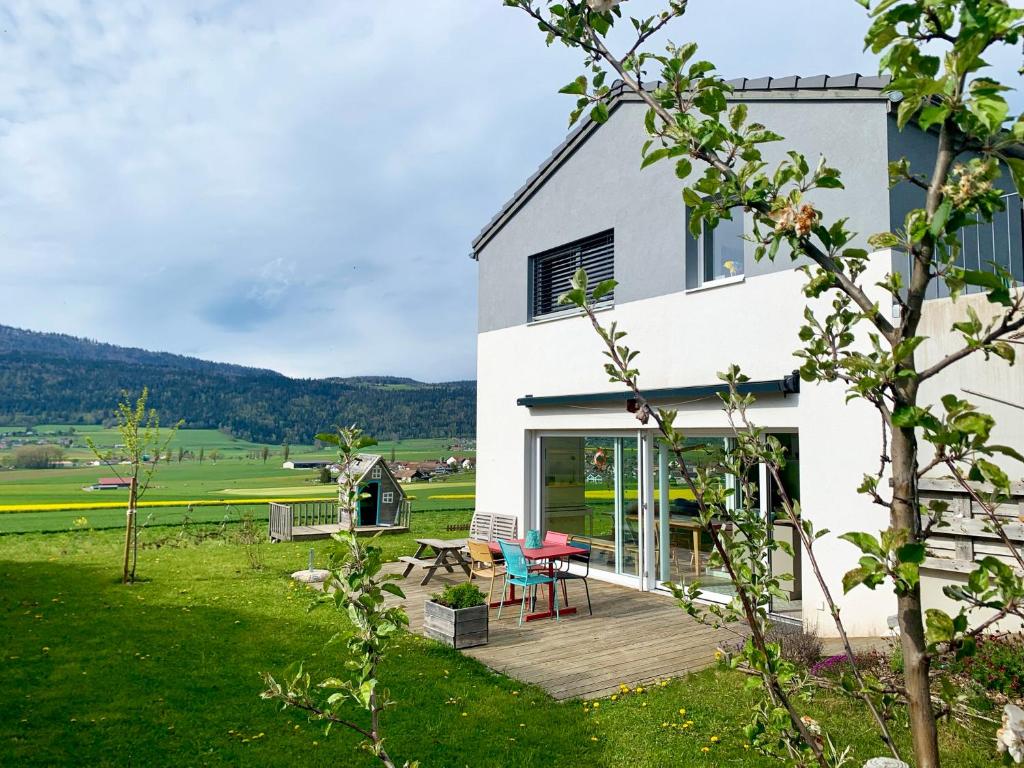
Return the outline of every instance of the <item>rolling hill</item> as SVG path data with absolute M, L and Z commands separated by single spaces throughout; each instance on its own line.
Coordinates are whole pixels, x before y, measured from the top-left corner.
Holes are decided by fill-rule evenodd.
M 267 443 L 308 442 L 313 434 L 338 423 L 357 423 L 368 432 L 382 438 L 474 435 L 476 388 L 475 381 L 425 383 L 406 378 L 379 376 L 298 380 L 267 369 L 250 368 L 173 354 L 117 346 L 62 334 L 42 333 L 0 325 L 0 424 L 67 423 L 92 424 L 108 422 L 123 389 L 135 392 L 148 385 L 151 405 L 159 411 L 163 424 L 183 419 L 188 427 L 223 429 L 240 438 Z

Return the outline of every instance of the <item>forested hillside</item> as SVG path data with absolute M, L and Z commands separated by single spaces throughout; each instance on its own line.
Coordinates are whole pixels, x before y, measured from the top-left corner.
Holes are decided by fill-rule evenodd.
M 109 419 L 122 390 L 138 391 L 144 385 L 151 389 L 151 405 L 159 410 L 163 423 L 184 419 L 189 427 L 226 429 L 238 437 L 259 442 L 308 442 L 314 433 L 339 423 L 357 423 L 370 433 L 385 438 L 474 435 L 475 431 L 475 381 L 427 384 L 404 378 L 376 377 L 293 379 L 272 371 L 211 362 L 189 357 L 120 347 L 58 334 L 45 334 L 0 326 L 0 423 L 101 423 Z

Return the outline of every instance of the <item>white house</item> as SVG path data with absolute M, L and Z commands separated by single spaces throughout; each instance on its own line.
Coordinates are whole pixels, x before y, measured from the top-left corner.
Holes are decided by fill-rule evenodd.
M 816 527 L 833 531 L 816 549 L 853 635 L 883 634 L 896 603 L 891 594 L 858 589 L 842 597 L 841 575 L 855 565 L 859 552 L 833 535 L 848 530 L 879 530 L 887 526 L 887 515 L 856 492 L 863 473 L 874 469 L 880 452 L 879 416 L 863 402 L 846 403 L 843 385 L 803 385 L 794 374 L 804 299 L 804 278 L 787 255 L 755 263 L 750 245 L 739 238 L 750 224 L 723 222 L 710 238 L 689 237 L 679 183 L 669 163 L 639 170 L 645 108 L 632 94 L 621 93 L 612 100 L 610 121 L 600 126 L 586 122 L 573 131 L 484 228 L 472 245 L 479 269 L 477 507 L 484 511 L 519 515 L 521 528 L 553 529 L 588 538 L 594 543 L 593 576 L 654 592 L 667 580 L 699 580 L 709 601 L 728 597 L 728 580 L 707 566 L 707 544 L 693 528 L 692 503 L 670 477 L 668 454 L 626 409 L 627 393 L 606 379 L 600 341 L 585 320 L 555 303 L 580 265 L 596 280 L 613 276 L 619 283 L 599 315 L 604 322 L 615 320 L 637 350 L 641 385 L 655 404 L 676 408 L 693 447 L 693 459 L 713 467 L 729 436 L 720 406 L 718 373 L 735 361 L 751 378 L 755 421 L 785 442 L 790 452 L 786 483 Z M 793 146 L 814 160 L 822 153 L 843 172 L 845 190 L 826 190 L 813 196 L 828 221 L 845 215 L 862 245 L 870 234 L 898 227 L 906 211 L 920 204 L 912 188 L 887 189 L 887 162 L 906 155 L 918 171 L 928 167 L 934 138 L 911 127 L 899 133 L 881 78 L 850 76 L 736 80 L 733 98 L 748 103 L 750 116 L 788 139 L 765 149 L 770 164 Z M 928 389 L 934 395 L 961 389 L 1000 418 L 1001 439 L 1024 446 L 1024 382 L 1020 366 L 974 360 Z M 967 234 L 964 251 L 970 265 L 998 259 L 1022 279 L 1021 206 L 1006 180 L 1008 214 Z M 796 574 L 785 599 L 774 606 L 777 615 L 834 633 L 817 585 L 798 555 L 796 562 L 774 562 L 777 571 Z M 949 300 L 936 293 L 923 330 L 934 337 L 921 354 L 934 355 L 954 343 L 948 336 Z M 927 572 L 929 596 L 964 566 L 951 555 Z M 881 250 L 862 283 L 869 286 L 905 257 Z M 773 488 L 762 470 L 758 500 L 767 518 L 773 506 Z M 775 523 L 775 535 L 793 540 L 793 531 Z M 883 307 L 892 303 L 878 290 Z

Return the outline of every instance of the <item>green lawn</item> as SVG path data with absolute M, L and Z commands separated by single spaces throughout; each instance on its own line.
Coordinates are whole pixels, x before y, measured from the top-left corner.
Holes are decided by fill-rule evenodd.
M 333 612 L 307 612 L 307 599 L 286 574 L 305 565 L 308 544 L 265 546 L 267 569 L 253 572 L 239 546 L 216 540 L 197 545 L 142 550 L 139 573 L 147 580 L 129 588 L 116 583 L 120 537 L 116 531 L 0 536 L 0 633 L 1 763 L 13 765 L 174 766 L 374 766 L 346 732 L 336 730 L 328 736 L 300 715 L 258 700 L 261 670 L 280 672 L 292 660 L 306 658 L 314 675 L 342 671 L 343 643 L 323 651 L 323 642 L 344 623 Z M 776 766 L 744 749 L 740 732 L 750 704 L 738 674 L 712 670 L 592 708 L 577 702 L 556 703 L 539 690 L 502 677 L 456 652 L 417 637 L 403 636 L 383 674 L 398 705 L 384 719 L 392 755 L 421 760 L 424 768 L 443 766 Z M 845 704 L 826 697 L 812 709 L 855 746 L 855 765 L 882 751 L 865 717 Z M 414 516 L 414 533 L 379 538 L 389 557 L 412 551 L 412 536 L 441 535 L 448 524 L 466 520 L 467 513 L 432 512 Z M 944 741 L 950 767 L 995 765 L 990 738 L 967 745 L 960 735 L 946 731 Z

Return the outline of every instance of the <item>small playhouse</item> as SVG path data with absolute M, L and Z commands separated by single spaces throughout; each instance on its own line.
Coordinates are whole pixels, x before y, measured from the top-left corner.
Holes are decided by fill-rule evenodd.
M 358 454 L 351 468 L 362 496 L 353 525 L 357 532 L 390 531 L 396 532 L 408 530 L 410 505 L 405 493 L 381 456 L 370 454 Z M 293 503 L 271 502 L 269 513 L 269 536 L 272 541 L 284 541 L 326 538 L 349 527 L 349 514 L 341 510 L 337 501 L 311 501 Z
M 401 521 L 403 507 L 407 506 L 405 493 L 381 456 L 372 454 L 359 454 L 350 468 L 357 479 L 357 485 L 363 495 L 359 503 L 358 518 L 355 522 L 356 528 L 373 527 L 393 527 Z M 339 524 L 348 525 L 347 513 L 339 512 Z

